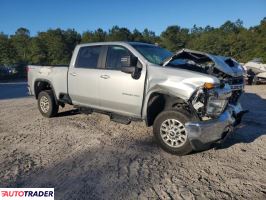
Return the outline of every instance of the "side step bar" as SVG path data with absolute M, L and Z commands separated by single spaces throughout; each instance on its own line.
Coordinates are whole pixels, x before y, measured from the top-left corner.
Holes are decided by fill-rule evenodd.
M 110 114 L 109 117 L 110 115 L 110 120 L 115 122 L 127 125 L 131 123 L 131 120 L 128 118 L 127 117 L 115 114 Z
M 81 113 L 89 115 L 88 114 L 92 114 L 93 113 L 93 110 L 89 108 L 86 108 L 86 107 L 76 107 L 77 108 L 78 108 Z M 75 107 L 75 106 L 74 106 Z
M 93 114 L 91 113 L 96 112 L 102 114 L 108 115 L 110 118 L 110 120 L 115 122 L 127 125 L 131 123 L 132 120 L 137 121 L 137 119 L 131 119 L 130 117 L 121 115 L 114 113 L 107 112 L 100 110 L 95 109 L 86 107 L 74 106 L 74 107 L 79 109 L 80 113 L 83 113 L 88 115 L 89 114 Z

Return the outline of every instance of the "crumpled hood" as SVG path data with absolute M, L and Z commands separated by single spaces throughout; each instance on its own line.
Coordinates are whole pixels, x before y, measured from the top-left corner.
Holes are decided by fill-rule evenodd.
M 186 49 L 182 49 L 170 57 L 166 59 L 165 60 L 162 65 L 165 66 L 169 63 L 176 59 L 188 59 L 193 61 L 197 63 L 201 63 L 209 61 L 212 61 L 215 65 L 213 66 L 222 72 L 231 76 L 234 77 L 242 76 L 244 73 L 243 69 L 239 63 L 237 62 L 232 58 L 222 56 L 214 55 L 202 52 Z

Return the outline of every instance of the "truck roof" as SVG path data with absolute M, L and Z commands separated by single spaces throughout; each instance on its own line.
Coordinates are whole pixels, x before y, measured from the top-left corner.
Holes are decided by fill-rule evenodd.
M 132 45 L 142 45 L 153 46 L 156 44 L 151 44 L 142 42 L 138 42 L 122 41 L 114 41 L 110 42 L 101 42 L 85 43 L 82 44 L 76 45 L 80 47 L 85 46 L 100 45 L 129 45 L 127 44 Z

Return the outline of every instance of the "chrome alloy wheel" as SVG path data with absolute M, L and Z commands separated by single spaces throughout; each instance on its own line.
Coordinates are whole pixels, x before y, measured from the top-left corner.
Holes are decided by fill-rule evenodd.
M 49 111 L 49 107 L 50 107 L 48 98 L 46 96 L 42 96 L 40 100 L 40 107 L 43 112 L 46 113 Z
M 179 121 L 175 119 L 166 119 L 161 125 L 160 130 L 160 134 L 164 142 L 168 145 L 175 148 L 183 146 L 186 143 L 187 139 L 187 133 L 185 129 L 185 126 Z

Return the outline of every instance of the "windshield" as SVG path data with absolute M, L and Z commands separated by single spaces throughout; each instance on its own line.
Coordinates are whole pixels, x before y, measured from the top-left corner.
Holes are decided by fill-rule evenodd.
M 165 49 L 158 46 L 151 45 L 147 45 L 133 44 L 132 46 L 140 53 L 150 62 L 156 64 L 160 64 L 168 57 L 172 56 L 174 54 L 169 51 Z

